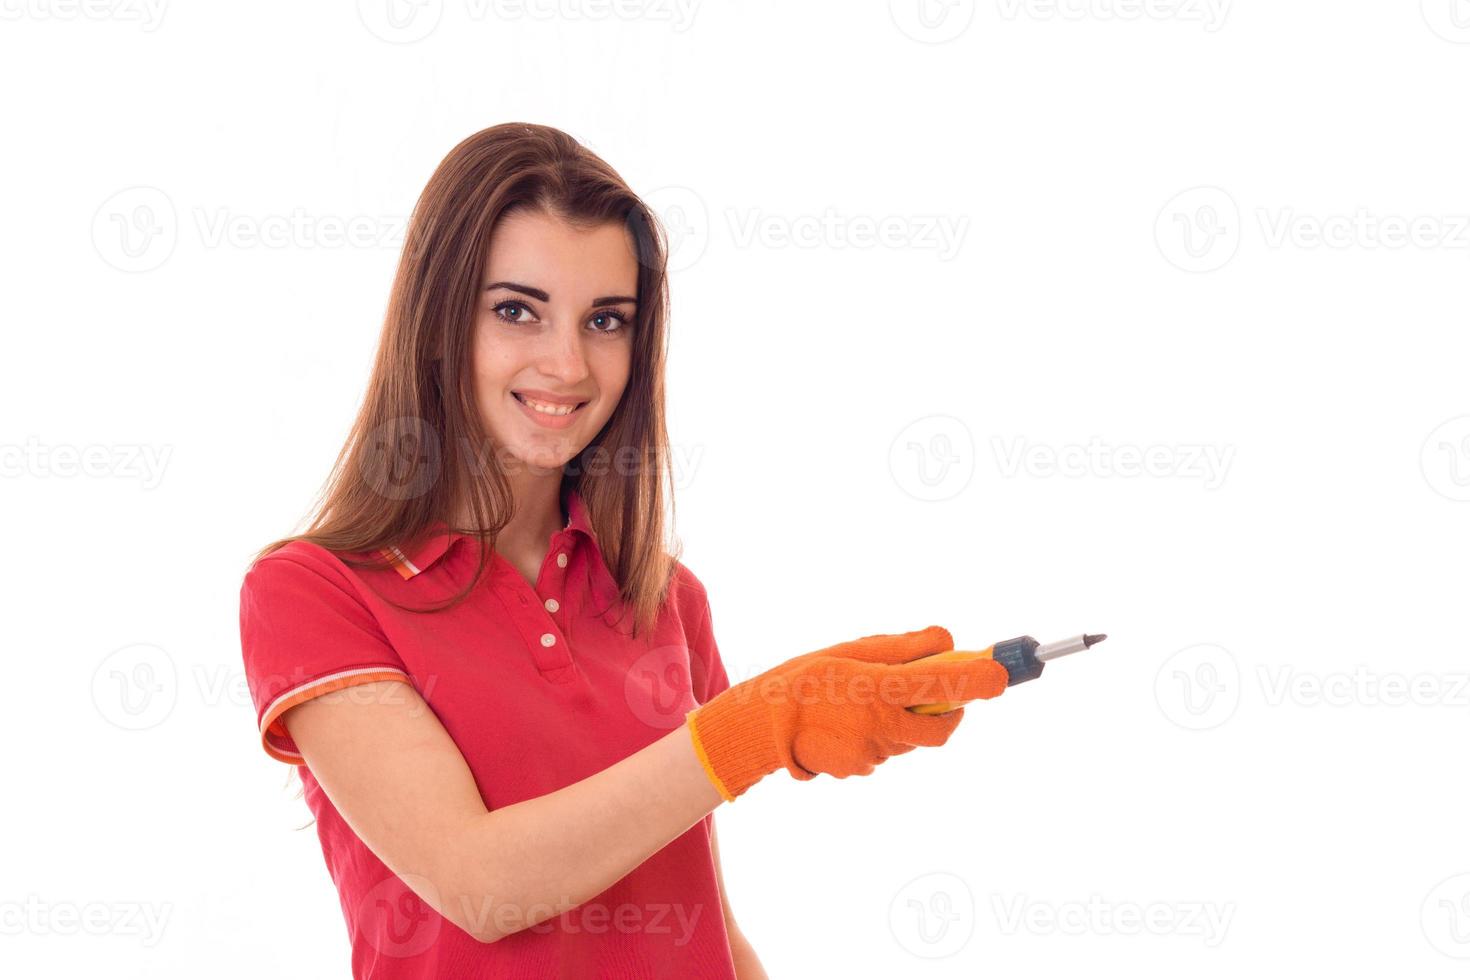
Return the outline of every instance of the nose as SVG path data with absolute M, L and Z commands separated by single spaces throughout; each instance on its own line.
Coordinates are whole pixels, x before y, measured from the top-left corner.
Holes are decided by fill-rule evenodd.
M 556 319 L 551 329 L 543 333 L 544 343 L 538 353 L 538 369 L 547 376 L 556 379 L 561 386 L 569 388 L 577 385 L 590 374 L 584 345 L 585 339 L 573 317 L 561 316 Z

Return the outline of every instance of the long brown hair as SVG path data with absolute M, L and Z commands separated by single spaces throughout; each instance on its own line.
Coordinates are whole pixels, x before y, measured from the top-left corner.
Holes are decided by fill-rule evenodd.
M 307 531 L 272 542 L 255 555 L 255 561 L 294 540 L 311 541 L 357 567 L 386 568 L 388 559 L 350 557 L 414 539 L 465 503 L 472 527 L 452 529 L 478 538 L 480 557 L 474 580 L 447 601 L 422 611 L 447 609 L 463 600 L 481 579 L 498 533 L 513 515 L 512 492 L 478 412 L 469 360 L 474 323 L 491 233 L 497 221 L 510 210 L 539 210 L 580 226 L 616 221 L 625 225 L 639 263 L 631 373 L 620 402 L 601 432 L 565 466 L 562 487 L 580 493 L 603 555 L 637 631 L 650 628 L 667 595 L 678 550 L 666 547 L 664 509 L 669 468 L 664 403 L 667 310 L 666 237 L 658 219 L 610 166 L 564 131 L 519 121 L 483 129 L 456 145 L 436 168 L 413 209 L 364 400 L 350 434 L 317 498 Z

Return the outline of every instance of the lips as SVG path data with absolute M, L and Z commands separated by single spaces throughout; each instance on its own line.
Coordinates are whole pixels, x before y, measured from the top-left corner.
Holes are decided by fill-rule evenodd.
M 575 411 L 585 406 L 588 402 L 571 400 L 546 398 L 533 395 L 529 395 L 518 392 L 512 392 L 513 396 L 523 404 L 533 408 L 553 408 L 558 409 L 569 408 Z
M 575 396 L 561 395 L 545 391 L 533 389 L 513 390 L 512 394 L 522 401 L 533 401 L 559 407 L 581 407 L 587 403 L 587 399 L 581 399 Z
M 569 410 L 564 409 L 558 413 L 539 410 L 535 408 L 517 392 L 512 393 L 521 410 L 532 423 L 541 428 L 553 430 L 565 429 L 577 424 L 581 418 L 581 413 L 587 403 L 583 403 Z

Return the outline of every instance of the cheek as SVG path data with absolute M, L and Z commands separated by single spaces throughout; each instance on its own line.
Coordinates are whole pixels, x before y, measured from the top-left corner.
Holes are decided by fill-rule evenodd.
M 503 347 L 493 347 L 487 350 L 475 350 L 471 358 L 472 385 L 482 424 L 497 431 L 503 423 L 495 420 L 504 418 L 514 407 L 506 405 L 507 389 L 511 386 L 514 375 L 513 364 Z
M 515 371 L 516 353 L 512 345 L 498 340 L 493 343 L 477 342 L 471 358 L 471 364 L 478 387 L 483 391 L 493 388 L 507 386 Z
M 630 376 L 631 364 L 631 345 L 624 345 L 617 349 L 602 352 L 593 365 L 593 369 L 597 377 L 599 388 L 608 395 L 611 401 L 616 401 L 625 389 Z

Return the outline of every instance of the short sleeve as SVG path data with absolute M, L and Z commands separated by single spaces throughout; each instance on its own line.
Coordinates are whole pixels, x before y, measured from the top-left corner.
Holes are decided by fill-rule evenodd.
M 714 634 L 711 607 L 706 593 L 703 600 L 704 612 L 690 649 L 691 683 L 694 696 L 700 705 L 726 690 L 730 685 Z
M 305 762 L 280 719 L 287 710 L 312 698 L 350 686 L 384 680 L 411 682 L 404 664 L 385 637 L 375 617 L 363 603 L 344 567 L 294 542 L 256 562 L 246 574 L 240 592 L 240 633 L 245 676 L 257 714 L 257 723 L 263 749 L 273 759 L 301 766 Z

